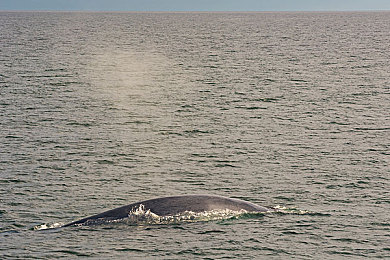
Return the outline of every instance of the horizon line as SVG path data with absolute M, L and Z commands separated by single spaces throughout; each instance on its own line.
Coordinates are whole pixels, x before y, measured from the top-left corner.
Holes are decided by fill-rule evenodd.
M 0 8 L 0 12 L 78 12 L 101 13 L 274 13 L 303 12 L 307 13 L 308 12 L 320 13 L 323 12 L 390 12 L 390 9 L 374 9 L 348 10 L 350 9 L 342 10 L 331 10 L 333 9 L 325 10 L 182 10 L 184 11 L 176 10 L 167 10 L 163 11 L 149 10 L 68 10 L 46 9 L 28 9 L 24 10 L 14 9 L 7 9 L 1 10 Z

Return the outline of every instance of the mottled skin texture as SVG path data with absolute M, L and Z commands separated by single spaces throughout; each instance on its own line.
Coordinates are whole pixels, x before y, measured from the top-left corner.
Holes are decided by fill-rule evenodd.
M 224 210 L 226 209 L 236 211 L 245 210 L 249 212 L 264 212 L 269 211 L 269 209 L 246 201 L 219 196 L 207 195 L 186 195 L 182 196 L 176 196 L 159 198 L 138 202 L 114 209 L 76 221 L 65 225 L 65 227 L 68 226 L 80 224 L 86 224 L 90 222 L 101 220 L 107 221 L 112 220 L 117 220 L 126 218 L 131 211 L 138 208 L 141 204 L 144 205 L 145 209 L 150 211 L 160 216 L 172 216 L 187 211 L 191 211 L 196 213 L 214 210 Z

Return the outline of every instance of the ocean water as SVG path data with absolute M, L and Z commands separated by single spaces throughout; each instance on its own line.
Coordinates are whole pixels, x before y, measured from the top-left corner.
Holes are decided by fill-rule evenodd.
M 28 258 L 43 259 L 85 257 L 103 259 L 337 259 L 390 258 L 390 238 L 390 16 L 390 12 L 292 13 L 116 13 L 0 12 L 0 259 Z M 213 194 L 242 199 L 261 205 L 280 208 L 281 212 L 266 214 L 245 214 L 222 219 L 156 224 L 142 223 L 137 225 L 121 223 L 42 230 L 44 226 L 53 227 L 133 202 L 157 197 L 183 194 Z

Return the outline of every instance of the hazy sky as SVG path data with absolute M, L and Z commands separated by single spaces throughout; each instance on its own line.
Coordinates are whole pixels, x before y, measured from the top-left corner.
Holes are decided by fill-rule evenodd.
M 318 11 L 362 10 L 390 10 L 390 0 L 0 0 L 0 10 L 79 10 L 84 11 L 88 10 L 93 11 L 309 11 L 311 10 Z

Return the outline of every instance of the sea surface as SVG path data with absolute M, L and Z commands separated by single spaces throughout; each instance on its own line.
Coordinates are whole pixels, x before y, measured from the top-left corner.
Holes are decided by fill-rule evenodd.
M 5 12 L 0 12 L 0 259 L 47 259 L 83 257 L 97 259 L 357 259 L 390 258 L 390 12 L 284 13 L 164 13 Z M 184 194 L 212 194 L 241 199 L 281 210 L 274 213 L 237 215 L 227 218 L 204 219 L 200 221 L 168 223 L 111 223 L 89 226 L 54 228 L 75 220 L 134 202 L 158 197 Z

